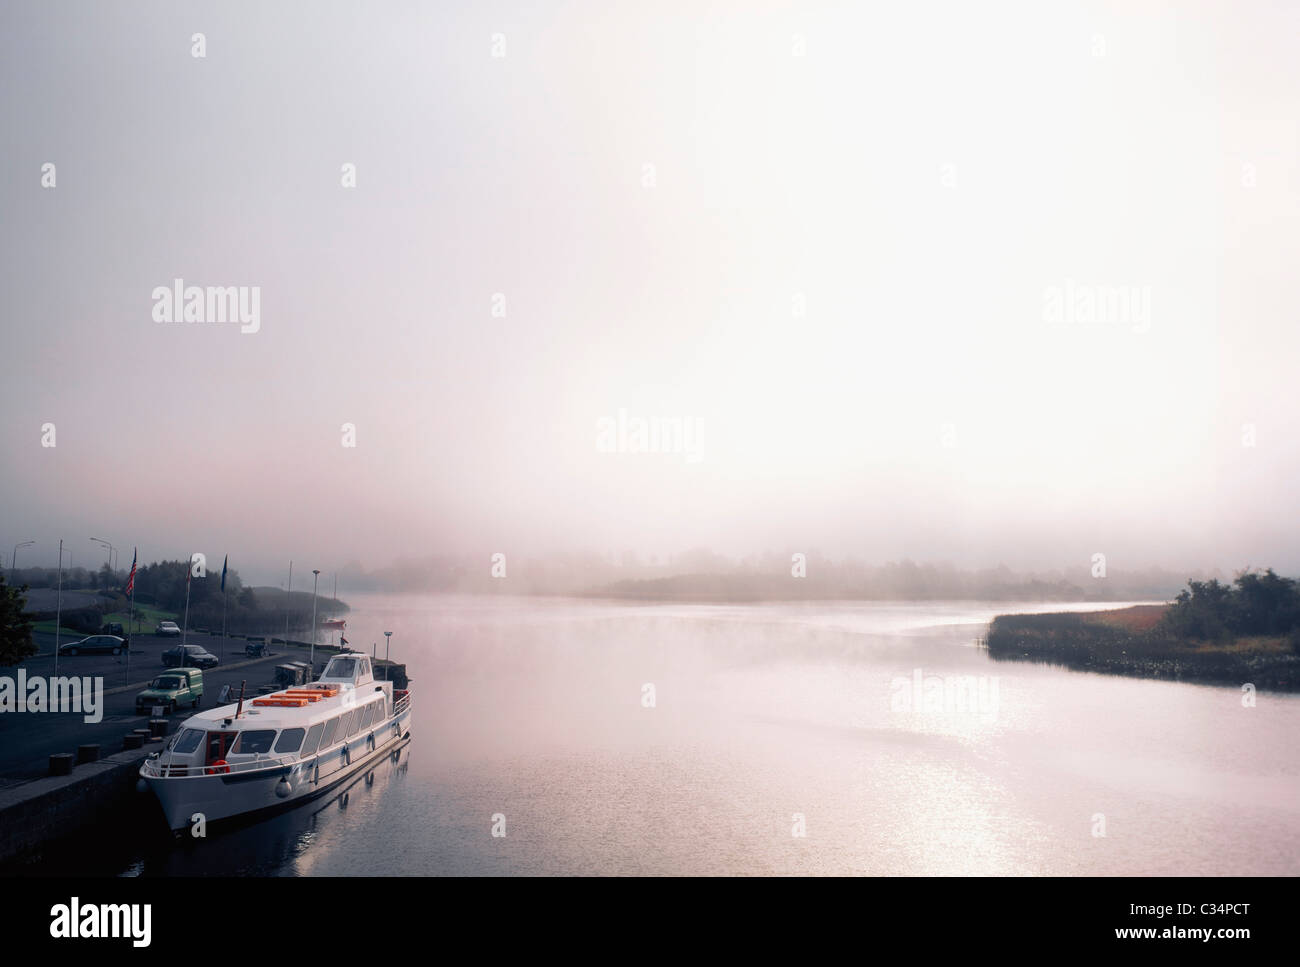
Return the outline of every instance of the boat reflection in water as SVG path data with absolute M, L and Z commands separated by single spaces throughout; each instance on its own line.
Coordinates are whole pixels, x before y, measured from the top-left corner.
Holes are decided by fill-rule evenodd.
M 328 794 L 267 818 L 234 820 L 223 824 L 219 830 L 200 840 L 186 835 L 177 840 L 155 838 L 151 847 L 141 855 L 139 849 L 122 875 L 165 876 L 201 875 L 206 876 L 290 875 L 311 873 L 311 849 L 325 840 L 344 837 L 347 830 L 359 822 L 368 823 L 378 815 L 390 786 L 406 777 L 409 758 L 409 739 L 373 768 L 351 778 Z
M 37 862 L 21 869 L 24 876 L 254 876 L 311 874 L 318 850 L 347 842 L 358 827 L 392 820 L 380 814 L 399 807 L 384 797 L 397 791 L 390 787 L 406 778 L 410 755 L 408 739 L 366 770 L 357 773 L 321 796 L 294 804 L 270 816 L 247 816 L 229 820 L 209 830 L 204 837 L 173 836 L 162 822 L 159 807 L 150 793 L 135 794 L 138 806 L 108 829 L 100 829 L 47 847 Z

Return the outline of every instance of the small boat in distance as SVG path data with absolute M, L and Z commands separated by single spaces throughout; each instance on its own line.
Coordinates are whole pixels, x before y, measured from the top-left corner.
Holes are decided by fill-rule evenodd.
M 346 629 L 346 620 L 337 618 L 327 618 L 320 621 L 320 626 L 324 628 L 339 629 Z
M 172 832 L 181 832 L 196 822 L 199 813 L 207 824 L 295 805 L 323 794 L 349 778 L 374 767 L 387 756 L 396 756 L 410 740 L 411 698 L 407 689 L 394 689 L 392 681 L 375 681 L 369 657 L 352 653 L 333 657 L 318 681 L 195 714 L 187 719 L 161 752 L 150 756 L 140 767 L 141 781 L 156 794 Z

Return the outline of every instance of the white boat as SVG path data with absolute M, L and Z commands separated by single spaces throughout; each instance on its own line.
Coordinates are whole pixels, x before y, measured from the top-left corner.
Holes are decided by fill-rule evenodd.
M 393 688 L 393 682 L 375 680 L 369 657 L 352 654 L 334 656 L 318 681 L 195 714 L 187 719 L 161 752 L 147 758 L 140 769 L 141 780 L 156 794 L 171 829 L 176 833 L 190 828 L 201 820 L 207 824 L 290 806 L 320 795 L 399 752 L 410 739 L 411 699 L 408 691 Z

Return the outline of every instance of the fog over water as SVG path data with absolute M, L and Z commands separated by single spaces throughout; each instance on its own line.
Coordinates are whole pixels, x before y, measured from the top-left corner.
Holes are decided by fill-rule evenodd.
M 1041 665 L 991 662 L 977 644 L 986 620 L 1006 606 L 973 603 L 775 605 L 764 607 L 667 606 L 403 595 L 360 600 L 348 627 L 355 645 L 393 633 L 393 652 L 414 678 L 414 738 L 400 765 L 378 769 L 374 782 L 208 842 L 152 850 L 133 843 L 111 871 L 127 873 L 397 874 L 714 873 L 1090 875 L 1300 874 L 1300 770 L 1291 741 L 1300 725 L 1300 696 L 1261 692 L 1257 706 L 1245 709 L 1238 689 L 1083 674 Z M 923 696 L 935 680 L 973 687 L 932 703 Z M 499 815 L 506 835 L 491 835 Z
M 1079 566 L 1100 550 L 1114 567 L 1300 569 L 1295 389 L 1298 215 L 1296 6 L 1256 4 L 1131 9 L 1110 4 L 740 5 L 714 1 L 612 6 L 593 1 L 472 5 L 228 4 L 3 5 L 0 25 L 0 284 L 5 292 L 0 410 L 0 548 L 33 538 L 25 563 L 54 565 L 61 536 L 89 558 L 91 533 L 154 559 L 229 553 L 247 583 L 281 583 L 289 558 L 326 571 L 452 552 L 487 563 L 491 554 L 670 554 L 701 546 L 734 558 L 767 551 L 1034 569 Z M 158 320 L 156 290 L 182 286 L 259 288 L 258 326 Z

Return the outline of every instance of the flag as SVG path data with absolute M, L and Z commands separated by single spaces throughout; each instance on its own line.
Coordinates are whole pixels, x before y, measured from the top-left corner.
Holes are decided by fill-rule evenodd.
M 130 596 L 133 592 L 137 561 L 138 549 L 133 549 L 133 559 L 127 583 L 124 592 L 124 596 Z
M 348 640 L 340 634 L 340 646 L 344 646 L 348 645 Z
M 228 558 L 228 553 L 223 561 L 223 566 L 220 589 L 224 593 L 226 578 Z

